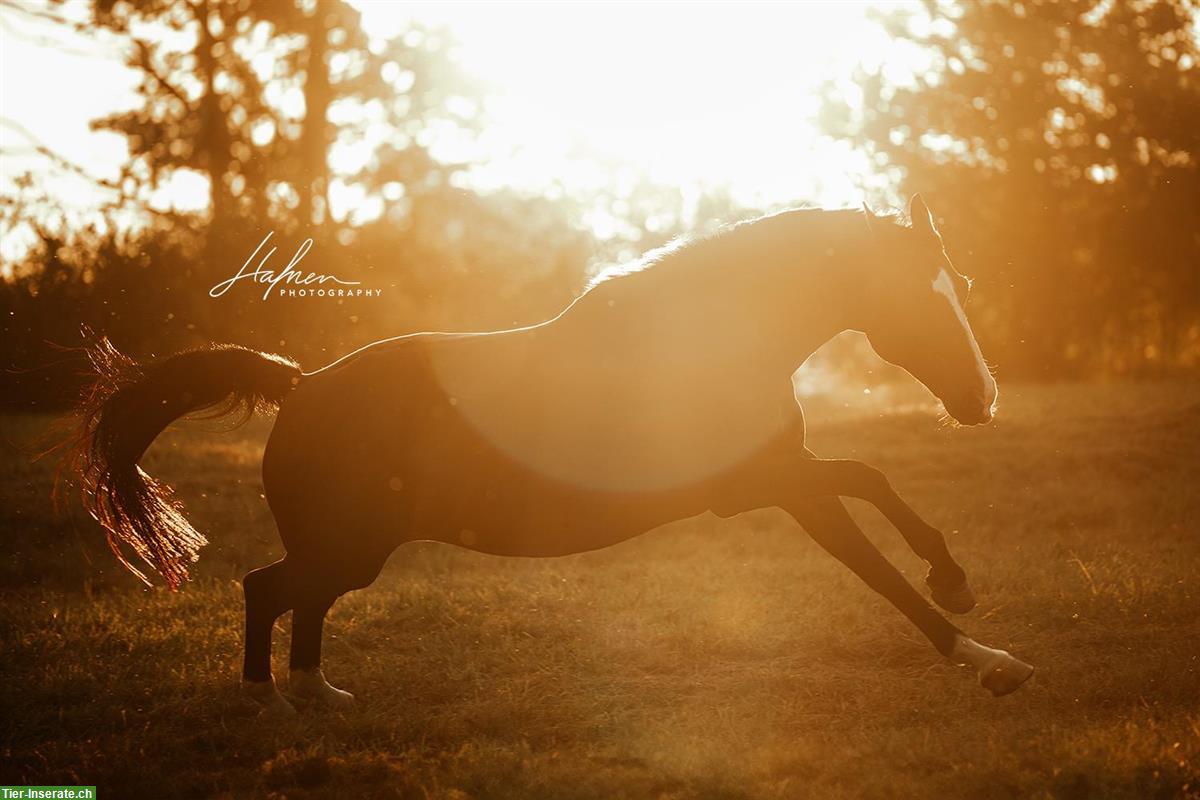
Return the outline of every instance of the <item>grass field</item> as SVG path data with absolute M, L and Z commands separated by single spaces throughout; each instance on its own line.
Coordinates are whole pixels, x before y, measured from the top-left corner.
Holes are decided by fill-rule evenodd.
M 182 593 L 143 589 L 117 566 L 87 519 L 53 516 L 48 501 L 50 465 L 31 463 L 14 448 L 0 449 L 0 693 L 0 783 L 97 784 L 103 797 L 722 798 L 954 797 L 1200 798 L 1200 385 L 1006 387 L 1000 419 L 988 429 L 941 430 L 927 406 L 881 404 L 810 408 L 811 446 L 821 454 L 861 458 L 884 469 L 902 494 L 944 531 L 972 578 L 981 606 L 957 622 L 983 643 L 1009 648 L 1039 669 L 1031 682 L 1012 696 L 995 700 L 965 671 L 942 661 L 901 616 L 829 558 L 778 512 L 687 521 L 603 552 L 543 561 L 497 559 L 423 542 L 398 551 L 375 586 L 342 599 L 327 624 L 325 668 L 332 681 L 358 694 L 359 707 L 344 715 L 305 708 L 295 724 L 267 723 L 239 695 L 242 573 L 280 555 L 274 527 L 260 494 L 259 462 L 270 421 L 215 435 L 212 422 L 183 425 L 161 438 L 144 463 L 178 488 L 199 528 L 211 536 L 194 581 Z M 915 582 L 924 569 L 877 513 L 857 503 L 852 510 L 870 535 Z M 46 423 L 45 418 L 9 417 L 2 422 L 6 440 L 25 443 Z M 276 633 L 276 674 L 286 675 L 287 624 Z

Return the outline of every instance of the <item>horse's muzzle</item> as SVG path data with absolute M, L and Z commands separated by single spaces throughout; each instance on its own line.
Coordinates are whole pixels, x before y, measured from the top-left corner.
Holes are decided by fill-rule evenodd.
M 998 398 L 998 389 L 993 379 L 982 393 L 958 398 L 943 398 L 943 404 L 950 415 L 954 420 L 963 425 L 980 425 L 987 424 L 993 419 Z
M 966 411 L 961 409 L 953 409 L 947 405 L 947 410 L 955 421 L 963 425 L 983 425 L 989 423 L 993 418 L 994 414 L 992 405 L 981 406 L 973 410 Z

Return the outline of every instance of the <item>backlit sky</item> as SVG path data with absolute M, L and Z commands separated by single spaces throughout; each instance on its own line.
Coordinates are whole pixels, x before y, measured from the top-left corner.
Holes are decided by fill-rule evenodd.
M 921 55 L 889 41 L 866 17 L 872 3 L 846 2 L 757 5 L 412 3 L 360 0 L 365 29 L 374 37 L 402 31 L 410 20 L 449 27 L 461 45 L 458 56 L 466 67 L 496 88 L 488 106 L 489 124 L 474 155 L 482 162 L 471 178 L 479 188 L 514 187 L 540 193 L 558 182 L 568 191 L 611 182 L 614 164 L 624 173 L 691 190 L 727 185 L 736 200 L 755 205 L 808 201 L 832 205 L 857 205 L 876 180 L 859 156 L 823 137 L 816 128 L 817 90 L 827 80 L 840 81 L 845 92 L 855 92 L 847 77 L 859 61 L 899 78 L 921 67 Z M 0 12 L 0 116 L 13 123 L 0 128 L 0 190 L 8 190 L 16 173 L 32 168 L 44 174 L 46 160 L 20 151 L 27 143 L 25 131 L 96 177 L 113 178 L 127 151 L 121 136 L 88 131 L 88 120 L 134 104 L 135 76 L 121 64 L 119 43 L 99 37 L 82 37 L 8 9 Z M 56 173 L 47 184 L 67 209 L 87 208 L 97 197 L 85 181 Z M 185 174 L 158 202 L 187 208 L 203 197 L 203 182 Z M 65 14 L 82 19 L 85 5 L 67 3 Z M 580 151 L 597 157 L 580 160 Z

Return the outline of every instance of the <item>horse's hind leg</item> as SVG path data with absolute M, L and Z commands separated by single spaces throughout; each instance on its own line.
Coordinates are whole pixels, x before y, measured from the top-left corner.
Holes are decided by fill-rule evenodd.
M 295 710 L 277 690 L 271 670 L 271 642 L 273 626 L 278 617 L 293 607 L 295 594 L 298 588 L 295 564 L 286 558 L 247 574 L 243 580 L 243 588 L 245 599 L 245 650 L 242 685 L 244 693 L 266 706 L 266 712 L 281 716 L 294 714 Z
M 291 646 L 289 688 L 292 693 L 300 697 L 330 705 L 347 707 L 353 704 L 354 696 L 350 693 L 332 686 L 325 678 L 320 666 L 324 618 L 338 596 L 332 593 L 326 593 L 297 604 L 293 611 L 293 626 Z
M 321 670 L 321 653 L 324 619 L 337 598 L 349 591 L 366 587 L 375 580 L 387 558 L 387 553 L 374 546 L 361 550 L 350 548 L 342 552 L 340 562 L 330 560 L 323 563 L 320 571 L 307 582 L 306 597 L 298 600 L 293 610 L 293 627 L 291 648 L 289 689 L 296 696 L 333 706 L 348 707 L 354 703 L 354 697 L 351 693 L 330 685 Z
M 975 668 L 983 686 L 997 696 L 1012 692 L 1033 674 L 1033 668 L 1004 651 L 986 647 L 973 641 L 934 610 L 869 540 L 850 516 L 838 497 L 808 499 L 784 505 L 785 509 L 806 529 L 815 541 L 852 570 L 869 586 L 887 599 L 919 628 L 943 656 Z

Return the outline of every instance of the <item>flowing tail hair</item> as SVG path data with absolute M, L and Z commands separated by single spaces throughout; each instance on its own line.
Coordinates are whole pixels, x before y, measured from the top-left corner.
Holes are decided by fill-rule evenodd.
M 221 417 L 241 410 L 244 422 L 258 410 L 276 409 L 302 376 L 298 365 L 289 359 L 232 345 L 213 345 L 141 364 L 118 351 L 106 337 L 94 338 L 84 347 L 91 365 L 90 380 L 75 411 L 77 424 L 64 447 L 58 478 L 70 476 L 81 490 L 84 508 L 104 528 L 109 546 L 120 562 L 149 586 L 151 580 L 126 556 L 125 546 L 161 575 L 173 591 L 188 579 L 188 567 L 208 540 L 185 519 L 182 505 L 168 486 L 145 473 L 137 463 L 151 443 L 172 421 L 192 412 L 208 410 L 206 417 Z

